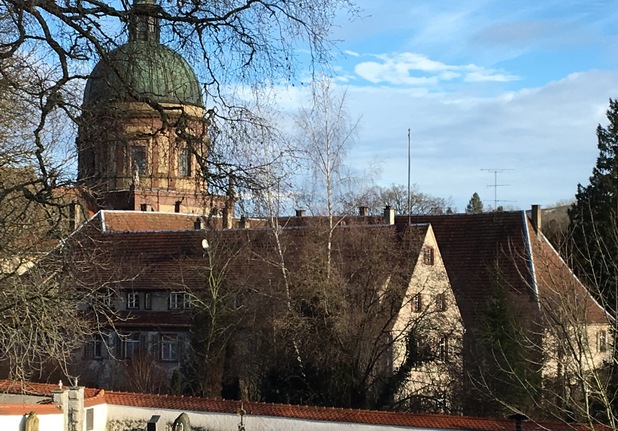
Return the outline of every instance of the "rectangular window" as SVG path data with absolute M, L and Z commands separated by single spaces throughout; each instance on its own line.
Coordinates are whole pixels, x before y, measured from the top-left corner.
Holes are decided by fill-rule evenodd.
M 147 310 L 151 310 L 152 308 L 152 294 L 148 292 L 146 293 L 144 293 L 144 309 Z
M 603 330 L 599 331 L 597 336 L 598 340 L 598 351 L 601 352 L 606 352 L 607 350 L 607 332 Z
M 87 343 L 84 347 L 84 359 L 101 359 L 103 351 L 103 341 L 99 338 L 94 338 Z
M 179 154 L 179 175 L 182 177 L 187 177 L 191 175 L 191 153 L 188 148 L 181 148 Z
M 182 308 L 183 299 L 183 295 L 177 292 L 173 292 L 169 294 L 168 301 L 168 309 L 171 310 L 176 310 Z
M 422 300 L 421 293 L 418 293 L 413 296 L 412 301 L 412 311 L 417 313 L 422 311 Z
M 86 409 L 86 431 L 90 431 L 94 429 L 94 410 L 95 409 L 91 408 L 90 409 Z
M 147 172 L 147 162 L 146 147 L 133 147 L 132 150 L 131 170 L 133 172 L 137 171 L 141 175 L 145 175 Z
M 428 247 L 423 247 L 423 261 L 425 265 L 434 265 L 434 247 L 430 247 L 426 246 Z
M 127 295 L 127 309 L 139 309 L 139 293 L 137 292 L 128 292 Z
M 442 337 L 439 341 L 438 345 L 438 349 L 437 356 L 439 360 L 443 362 L 447 362 L 448 360 L 448 338 L 446 337 Z
M 446 311 L 447 307 L 446 301 L 446 297 L 445 293 L 441 293 L 436 296 L 436 310 L 442 312 Z
M 125 335 L 121 336 L 121 359 L 129 359 L 137 356 L 139 352 L 140 346 L 140 340 L 139 333 L 132 333 Z
M 190 294 L 186 293 L 183 296 L 183 308 L 186 309 L 191 309 L 192 307 L 192 298 Z
M 172 310 L 187 309 L 191 309 L 192 307 L 191 295 L 189 293 L 173 292 L 169 294 L 168 301 L 168 309 Z
M 162 361 L 178 361 L 178 336 L 174 334 L 163 334 L 160 341 L 161 351 L 160 357 Z

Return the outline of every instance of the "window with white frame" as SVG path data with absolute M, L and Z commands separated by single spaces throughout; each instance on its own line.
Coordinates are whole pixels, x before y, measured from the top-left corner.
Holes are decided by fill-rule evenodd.
M 171 292 L 168 297 L 168 309 L 173 310 L 181 309 L 182 308 L 183 300 L 183 294 L 181 293 L 175 292 Z
M 120 353 L 121 359 L 129 359 L 135 357 L 139 354 L 140 346 L 140 338 L 139 333 L 131 333 L 129 334 L 121 335 L 121 351 Z
M 139 309 L 139 293 L 137 292 L 128 292 L 127 295 L 127 309 Z
M 168 297 L 168 309 L 171 310 L 189 309 L 192 307 L 191 296 L 189 293 L 177 292 L 171 292 Z
M 192 305 L 192 297 L 189 293 L 185 293 L 183 296 L 183 308 L 186 309 L 191 309 Z
M 598 352 L 606 352 L 607 350 L 607 332 L 604 330 L 602 330 L 598 332 L 597 336 Z
M 163 361 L 178 361 L 178 349 L 179 345 L 178 340 L 178 335 L 174 334 L 162 334 L 160 340 L 160 359 Z

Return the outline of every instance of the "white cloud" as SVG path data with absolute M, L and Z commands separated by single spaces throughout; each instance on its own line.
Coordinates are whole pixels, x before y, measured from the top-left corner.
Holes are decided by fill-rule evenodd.
M 597 157 L 595 130 L 598 123 L 606 124 L 607 97 L 618 94 L 618 72 L 589 71 L 575 74 L 541 87 L 501 93 L 491 97 L 476 97 L 465 92 L 450 93 L 422 91 L 414 86 L 405 89 L 388 86 L 348 86 L 348 109 L 353 118 L 362 116 L 357 146 L 352 152 L 352 166 L 363 166 L 376 159 L 382 160 L 384 174 L 381 180 L 384 184 L 407 182 L 407 128 L 412 129 L 412 182 L 420 186 L 421 191 L 443 197 L 452 197 L 458 209 L 463 210 L 472 193 L 478 192 L 487 203 L 493 205 L 493 175 L 480 170 L 484 168 L 511 168 L 497 179 L 506 186 L 498 188 L 498 199 L 512 201 L 507 204 L 527 208 L 532 202 L 546 205 L 573 197 L 578 183 L 587 181 Z
M 379 61 L 367 61 L 358 63 L 354 69 L 355 73 L 365 80 L 375 84 L 384 83 L 396 85 L 409 85 L 413 86 L 424 85 L 434 85 L 444 81 L 451 81 L 461 77 L 468 82 L 484 82 L 489 81 L 502 82 L 515 80 L 519 77 L 498 70 L 486 69 L 472 64 L 458 65 L 451 65 L 438 61 L 433 60 L 423 55 L 412 53 L 370 55 Z
M 465 79 L 466 82 L 505 82 L 512 81 L 521 79 L 518 76 L 509 74 L 499 73 L 489 70 L 485 71 L 479 71 L 466 74 Z

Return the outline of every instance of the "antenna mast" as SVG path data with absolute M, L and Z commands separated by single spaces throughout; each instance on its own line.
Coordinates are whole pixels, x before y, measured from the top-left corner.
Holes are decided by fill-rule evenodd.
M 411 132 L 409 127 L 408 130 L 408 173 L 407 196 L 407 204 L 408 222 L 408 226 L 412 225 L 411 224 Z
M 503 202 L 502 200 L 498 200 L 497 195 L 498 186 L 499 187 L 505 187 L 510 185 L 508 184 L 498 184 L 498 180 L 497 179 L 498 173 L 501 173 L 505 171 L 513 170 L 515 169 L 505 168 L 499 168 L 497 169 L 481 169 L 481 171 L 485 171 L 490 172 L 494 174 L 494 183 L 493 185 L 489 185 L 486 187 L 493 187 L 494 189 L 494 211 L 498 210 L 497 209 L 497 203 L 499 202 Z

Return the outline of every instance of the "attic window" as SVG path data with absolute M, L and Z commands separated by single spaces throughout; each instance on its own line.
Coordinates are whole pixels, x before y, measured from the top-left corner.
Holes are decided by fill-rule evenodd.
M 607 332 L 604 330 L 600 330 L 602 331 L 599 331 L 597 336 L 598 352 L 606 352 L 607 350 Z
M 413 296 L 411 305 L 412 307 L 412 311 L 417 313 L 422 311 L 422 300 L 421 293 L 418 293 Z
M 432 247 L 424 247 L 423 250 L 423 261 L 425 265 L 434 265 L 434 248 Z
M 442 312 L 446 311 L 447 307 L 446 301 L 446 297 L 445 293 L 441 293 L 436 296 L 436 310 Z
M 137 292 L 128 292 L 127 295 L 127 309 L 139 309 L 139 293 Z

